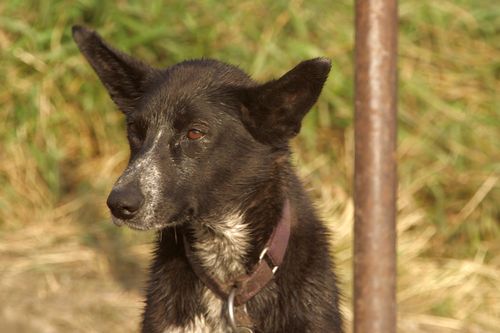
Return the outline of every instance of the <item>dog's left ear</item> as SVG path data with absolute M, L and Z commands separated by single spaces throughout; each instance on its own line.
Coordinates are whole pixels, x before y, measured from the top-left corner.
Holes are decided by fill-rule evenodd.
M 246 89 L 241 92 L 242 112 L 242 119 L 248 130 L 260 141 L 271 144 L 282 144 L 299 133 L 303 118 L 317 100 L 331 68 L 331 61 L 325 58 L 315 58 L 301 63 L 277 80 L 271 81 L 259 86 Z
M 79 48 L 99 77 L 101 81 L 107 89 L 112 99 L 122 112 L 129 114 L 135 111 L 138 103 L 145 92 L 148 82 L 152 80 L 157 70 L 130 56 L 113 48 L 107 43 L 94 31 L 82 26 L 75 25 L 72 28 L 73 37 Z

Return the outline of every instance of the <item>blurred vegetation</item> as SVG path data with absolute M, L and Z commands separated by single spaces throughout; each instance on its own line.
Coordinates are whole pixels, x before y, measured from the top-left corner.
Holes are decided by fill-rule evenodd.
M 151 235 L 112 227 L 104 204 L 107 193 L 126 163 L 128 155 L 123 120 L 71 39 L 70 26 L 77 23 L 93 27 L 115 46 L 157 66 L 166 66 L 188 58 L 211 57 L 240 66 L 260 81 L 276 77 L 307 57 L 326 56 L 333 60 L 333 69 L 319 102 L 306 119 L 300 137 L 294 141 L 300 171 L 335 234 L 335 247 L 346 290 L 345 316 L 352 318 L 349 309 L 352 212 L 351 188 L 353 145 L 353 1 L 158 1 L 5 1 L 0 4 L 0 209 L 0 298 L 7 301 L 0 308 L 0 331 L 72 332 L 135 331 L 140 307 L 141 272 L 147 260 Z M 497 332 L 500 325 L 500 241 L 500 7 L 496 0 L 450 0 L 434 1 L 400 0 L 399 79 L 399 281 L 400 331 L 407 332 Z

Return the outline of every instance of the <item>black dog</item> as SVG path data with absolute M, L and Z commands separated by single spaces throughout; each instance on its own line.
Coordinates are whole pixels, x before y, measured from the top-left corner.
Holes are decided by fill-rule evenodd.
M 77 26 L 72 28 L 74 39 L 126 118 L 131 154 L 129 165 L 116 183 L 107 201 L 115 223 L 143 230 L 158 229 L 157 247 L 152 265 L 141 332 L 342 332 L 339 298 L 326 228 L 318 219 L 308 198 L 289 161 L 290 153 L 288 142 L 299 132 L 302 119 L 316 101 L 330 70 L 330 60 L 320 58 L 304 61 L 280 78 L 263 84 L 256 83 L 240 69 L 215 60 L 191 60 L 163 69 L 155 69 L 112 48 L 91 30 Z

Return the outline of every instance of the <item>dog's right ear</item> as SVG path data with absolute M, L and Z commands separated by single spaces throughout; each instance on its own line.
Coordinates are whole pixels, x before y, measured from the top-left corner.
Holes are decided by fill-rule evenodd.
M 123 113 L 128 114 L 135 110 L 138 102 L 144 94 L 146 83 L 154 76 L 155 69 L 109 46 L 95 31 L 81 26 L 76 25 L 72 27 L 73 37 L 79 48 L 99 77 L 101 81 L 107 89 L 112 99 Z
M 278 79 L 254 87 L 242 89 L 239 93 L 239 98 L 242 103 L 241 114 L 243 122 L 253 136 L 264 143 L 282 145 L 299 133 L 302 120 L 316 101 L 328 76 L 331 66 L 330 60 L 323 58 L 316 58 L 302 62 Z

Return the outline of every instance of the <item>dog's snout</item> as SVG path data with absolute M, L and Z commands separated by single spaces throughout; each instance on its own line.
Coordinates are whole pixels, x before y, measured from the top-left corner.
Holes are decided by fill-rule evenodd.
M 118 218 L 123 219 L 130 219 L 135 216 L 141 207 L 144 201 L 144 197 L 139 188 L 131 184 L 125 186 L 115 187 L 110 194 L 107 200 L 107 204 L 113 215 Z

